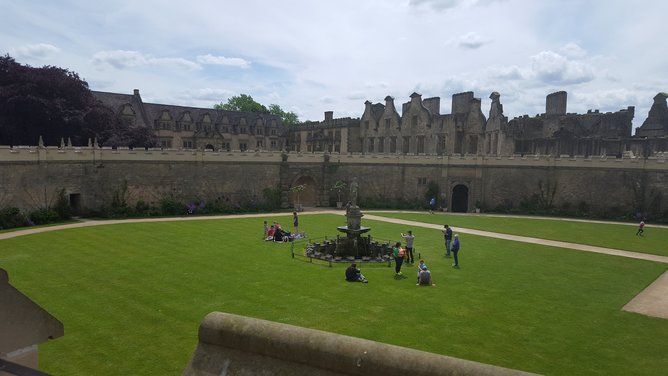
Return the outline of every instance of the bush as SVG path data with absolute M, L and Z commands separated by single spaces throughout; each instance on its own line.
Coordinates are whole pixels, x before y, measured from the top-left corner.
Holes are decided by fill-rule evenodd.
M 53 209 L 58 215 L 61 220 L 67 220 L 71 218 L 72 214 L 72 208 L 71 208 L 68 196 L 66 194 L 64 189 L 61 189 L 58 194 L 58 197 Z
M 51 209 L 42 208 L 44 209 L 39 209 L 31 212 L 29 216 L 33 223 L 37 225 L 53 223 L 58 222 L 60 219 L 59 213 Z
M 7 229 L 25 226 L 28 221 L 26 217 L 18 208 L 12 207 L 7 207 L 0 210 L 0 229 Z
M 185 213 L 185 206 L 181 204 L 173 198 L 164 198 L 160 200 L 161 215 L 169 216 L 170 215 L 181 215 Z
M 150 215 L 150 213 L 151 207 L 145 202 L 146 201 L 140 200 L 136 202 L 135 207 L 135 214 L 139 216 L 145 216 Z
M 275 210 L 280 208 L 281 204 L 281 190 L 278 186 L 274 188 L 265 188 L 262 193 L 264 198 L 263 209 L 268 210 Z

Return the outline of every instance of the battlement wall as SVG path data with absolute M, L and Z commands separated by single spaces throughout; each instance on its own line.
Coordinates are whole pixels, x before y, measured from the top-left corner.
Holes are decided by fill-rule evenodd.
M 553 167 L 607 169 L 635 169 L 668 170 L 668 153 L 659 153 L 655 156 L 647 158 L 636 158 L 632 157 L 616 158 L 604 156 L 599 157 L 534 155 L 496 156 L 464 155 L 392 154 L 372 153 L 350 153 L 344 154 L 316 152 L 310 153 L 285 152 L 288 163 L 324 163 L 326 159 L 329 163 L 348 164 L 388 164 L 442 166 L 450 165 L 454 166 L 527 167 Z M 120 149 L 85 147 L 80 148 L 34 147 L 13 147 L 0 146 L 0 163 L 30 162 L 37 163 L 83 163 L 87 162 L 95 163 L 121 161 L 126 162 L 145 162 L 168 163 L 176 162 L 205 163 L 251 163 L 255 164 L 278 163 L 282 162 L 282 153 L 274 151 L 213 151 L 162 149 Z
M 130 205 L 140 201 L 157 206 L 162 199 L 169 198 L 182 202 L 197 200 L 217 200 L 230 203 L 262 201 L 264 190 L 280 188 L 283 193 L 284 205 L 289 205 L 289 188 L 302 177 L 307 177 L 317 206 L 330 206 L 337 199 L 331 188 L 338 179 L 347 182 L 357 179 L 360 187 L 360 197 L 372 200 L 390 200 L 421 201 L 427 189 L 427 181 L 436 181 L 442 193 L 441 202 L 450 209 L 454 186 L 463 185 L 468 189 L 467 210 L 472 210 L 478 201 L 486 207 L 513 206 L 536 195 L 546 195 L 548 185 L 552 191 L 550 198 L 555 206 L 577 205 L 584 202 L 591 208 L 604 211 L 609 207 L 616 213 L 628 213 L 639 208 L 652 208 L 660 212 L 668 209 L 661 197 L 668 197 L 668 165 L 665 152 L 650 158 L 623 158 L 533 155 L 498 157 L 474 155 L 440 156 L 436 155 L 307 153 L 259 151 L 216 152 L 212 151 L 159 149 L 139 150 L 86 147 L 78 148 L 32 147 L 0 147 L 0 207 L 15 206 L 29 211 L 53 203 L 56 192 L 62 190 L 84 210 L 110 206 L 115 193 L 127 186 L 127 200 Z

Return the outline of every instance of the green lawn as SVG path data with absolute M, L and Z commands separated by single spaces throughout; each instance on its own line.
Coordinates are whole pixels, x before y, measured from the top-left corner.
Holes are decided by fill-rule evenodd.
M 612 248 L 637 252 L 668 256 L 668 227 L 653 227 L 649 223 L 645 228 L 644 237 L 635 236 L 637 229 L 636 225 L 590 223 L 568 220 L 537 218 L 512 218 L 481 215 L 458 215 L 439 213 L 431 215 L 427 213 L 368 212 L 375 215 L 436 224 L 449 224 L 450 226 L 475 229 L 554 240 Z
M 222 311 L 349 335 L 500 366 L 553 375 L 656 375 L 668 370 L 668 321 L 621 311 L 621 307 L 667 269 L 664 264 L 465 235 L 461 235 L 460 270 L 451 269 L 452 260 L 442 257 L 441 231 L 415 228 L 416 247 L 432 270 L 436 287 L 415 287 L 414 267 L 404 268 L 405 279 L 395 279 L 393 269 L 383 265 L 361 265 L 370 284 L 353 284 L 343 281 L 344 265 L 328 266 L 290 258 L 290 244 L 262 242 L 262 218 L 109 225 L 50 232 L 0 241 L 0 266 L 9 272 L 10 282 L 62 321 L 65 326 L 65 336 L 40 347 L 40 363 L 44 370 L 55 375 L 181 375 L 196 345 L 198 324 L 210 311 Z M 300 226 L 312 237 L 334 236 L 345 218 L 333 215 L 303 215 Z M 364 220 L 374 237 L 397 240 L 405 226 Z M 291 216 L 276 217 L 289 225 Z

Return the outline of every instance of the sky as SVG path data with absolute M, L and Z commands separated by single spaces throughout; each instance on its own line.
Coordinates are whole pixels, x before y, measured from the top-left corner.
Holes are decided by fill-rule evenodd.
M 449 114 L 452 94 L 469 91 L 482 100 L 482 112 L 488 116 L 491 92 L 498 92 L 507 117 L 545 113 L 545 96 L 556 91 L 568 91 L 568 112 L 585 113 L 590 109 L 615 112 L 635 105 L 634 128 L 642 125 L 657 93 L 668 91 L 668 55 L 665 18 L 668 13 L 668 0 L 339 0 L 335 1 L 199 0 L 181 1 L 167 0 L 0 0 L 0 55 L 8 54 L 20 63 L 36 67 L 52 64 L 75 72 L 88 83 L 91 90 L 130 94 L 137 88 L 144 102 L 209 108 L 238 94 L 247 94 L 263 105 L 276 104 L 297 114 L 301 120 L 324 120 L 324 111 L 334 111 L 334 117 L 361 117 L 365 101 L 385 104 L 384 97 L 393 96 L 398 112 L 414 91 L 426 98 L 441 97 L 441 114 Z

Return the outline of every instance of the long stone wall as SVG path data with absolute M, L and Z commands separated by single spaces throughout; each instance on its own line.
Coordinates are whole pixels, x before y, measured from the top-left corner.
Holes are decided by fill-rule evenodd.
M 74 196 L 81 209 L 93 209 L 111 205 L 113 196 L 127 186 L 125 198 L 131 206 L 140 200 L 150 204 L 157 204 L 161 199 L 168 198 L 183 201 L 219 199 L 233 204 L 241 200 L 258 200 L 262 198 L 262 189 L 279 187 L 281 157 L 280 153 L 265 152 L 261 153 L 222 153 L 191 151 L 137 150 L 121 150 L 86 148 L 60 150 L 56 148 L 30 148 L 8 149 L 0 149 L 0 206 L 15 206 L 25 210 L 31 210 L 53 204 L 59 191 L 63 189 L 68 196 Z
M 132 204 L 139 200 L 154 204 L 166 196 L 182 201 L 201 199 L 244 200 L 261 199 L 263 189 L 280 187 L 284 192 L 284 206 L 292 206 L 294 198 L 287 192 L 291 186 L 304 183 L 309 185 L 306 205 L 327 206 L 336 198 L 331 188 L 337 180 L 358 182 L 360 199 L 385 199 L 423 200 L 429 181 L 437 182 L 442 192 L 441 202 L 451 209 L 458 198 L 452 195 L 456 187 L 464 187 L 468 193 L 464 207 L 469 211 L 479 204 L 487 208 L 518 205 L 520 201 L 536 195 L 558 207 L 583 205 L 600 212 L 611 213 L 626 213 L 637 208 L 649 208 L 659 213 L 668 210 L 668 166 L 665 155 L 649 158 L 594 158 L 537 156 L 511 157 L 409 155 L 393 154 L 352 154 L 253 152 L 226 152 L 171 150 L 116 150 L 101 148 L 0 147 L 0 206 L 15 206 L 28 210 L 52 204 L 58 191 L 62 189 L 82 208 L 97 208 L 110 205 L 114 193 L 127 183 L 127 201 Z

